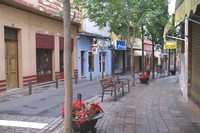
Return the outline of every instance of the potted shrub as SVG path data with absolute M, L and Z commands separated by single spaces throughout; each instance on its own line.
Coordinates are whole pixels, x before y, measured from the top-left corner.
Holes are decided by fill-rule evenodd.
M 72 127 L 74 131 L 86 132 L 89 131 L 96 132 L 96 130 L 95 126 L 99 118 L 103 117 L 103 110 L 99 105 L 99 103 L 84 103 L 84 102 L 80 100 L 76 100 L 72 105 Z M 64 118 L 64 105 L 62 108 L 62 115 Z
M 139 75 L 139 79 L 141 83 L 148 83 L 149 77 L 150 76 L 146 73 L 140 73 Z

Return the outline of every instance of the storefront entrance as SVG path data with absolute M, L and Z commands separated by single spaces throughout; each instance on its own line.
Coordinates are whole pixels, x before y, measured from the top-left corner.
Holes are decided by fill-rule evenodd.
M 36 53 L 37 59 L 37 81 L 38 83 L 50 81 L 52 80 L 52 50 L 41 49 L 37 49 L 36 51 L 37 55 Z
M 15 29 L 9 28 L 5 28 L 5 63 L 6 67 L 5 65 L 6 73 L 6 79 L 7 89 L 17 88 L 18 86 L 18 58 L 17 54 L 18 56 L 17 47 L 17 30 Z
M 54 36 L 44 34 L 36 33 L 36 57 L 37 79 L 37 83 L 39 83 L 51 81 L 53 80 L 52 60 L 52 52 L 54 48 Z

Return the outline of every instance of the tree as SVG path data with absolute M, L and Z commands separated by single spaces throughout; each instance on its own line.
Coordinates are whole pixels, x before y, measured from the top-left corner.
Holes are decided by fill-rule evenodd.
M 168 15 L 168 0 L 157 1 L 157 0 L 156 1 L 152 1 L 157 8 L 157 11 L 152 12 L 148 14 L 146 14 L 145 21 L 146 28 L 147 32 L 151 35 L 152 41 L 152 76 L 153 80 L 155 78 L 154 73 L 154 46 L 157 44 L 163 45 L 164 43 L 163 36 L 164 26 L 167 24 L 169 16 Z
M 96 23 L 97 25 L 101 27 L 107 22 L 110 27 L 110 32 L 114 32 L 115 34 L 122 35 L 122 37 L 126 39 L 131 46 L 131 85 L 133 86 L 135 85 L 134 68 L 134 66 L 133 45 L 135 37 L 138 22 L 140 15 L 140 11 L 137 7 L 141 4 L 136 0 L 103 0 L 105 1 L 99 0 L 76 0 L 77 4 L 85 9 L 85 16 Z M 130 37 L 132 38 L 130 41 Z
M 134 64 L 133 45 L 136 34 L 137 33 L 141 34 L 141 30 L 138 30 L 140 26 L 145 24 L 144 21 L 147 14 L 155 14 L 153 13 L 158 12 L 163 8 L 160 8 L 163 3 L 161 2 L 164 0 L 153 0 L 149 1 L 145 0 L 75 0 L 75 1 L 78 6 L 83 8 L 85 13 L 84 16 L 95 22 L 98 26 L 103 27 L 104 23 L 108 23 L 110 28 L 110 32 L 114 32 L 115 34 L 122 35 L 122 37 L 126 39 L 131 46 L 131 85 L 133 86 L 135 85 L 134 72 Z
M 70 0 L 63 0 L 63 18 L 64 24 L 63 22 L 64 32 L 64 81 L 65 93 L 65 97 L 64 110 L 65 108 L 64 115 L 64 132 L 67 133 L 72 133 L 72 103 L 73 97 L 72 99 L 73 94 L 72 83 L 72 66 L 71 45 L 71 23 L 70 6 Z

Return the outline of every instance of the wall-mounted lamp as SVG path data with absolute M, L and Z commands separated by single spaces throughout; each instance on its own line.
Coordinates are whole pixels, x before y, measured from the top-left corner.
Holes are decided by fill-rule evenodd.
M 97 44 L 97 39 L 95 38 L 93 38 L 93 44 Z

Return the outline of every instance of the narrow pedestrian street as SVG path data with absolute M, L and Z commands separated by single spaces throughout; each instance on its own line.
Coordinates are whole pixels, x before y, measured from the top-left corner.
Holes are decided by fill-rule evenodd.
M 183 98 L 180 90 L 178 87 L 178 76 L 168 76 L 170 77 L 160 78 L 155 80 L 151 80 L 148 84 L 141 84 L 138 80 L 136 83 L 136 88 L 132 90 L 130 94 L 127 93 L 124 97 L 120 99 L 116 102 L 109 102 L 105 103 L 105 115 L 98 124 L 98 132 L 103 133 L 147 133 L 199 133 L 200 129 L 200 115 L 193 111 Z
M 179 86 L 179 75 L 175 75 L 177 76 L 172 76 L 160 78 L 154 80 L 150 79 L 148 84 L 141 84 L 139 80 L 136 80 L 136 86 L 131 88 L 131 92 L 128 92 L 127 85 L 125 88 L 125 94 L 123 98 L 121 92 L 118 92 L 117 97 L 117 102 L 114 102 L 114 98 L 110 94 L 106 94 L 104 98 L 104 102 L 100 102 L 101 98 L 101 94 L 100 94 L 86 101 L 88 102 L 99 102 L 102 107 L 104 111 L 104 116 L 100 119 L 98 121 L 96 128 L 97 129 L 96 133 L 199 133 L 200 129 L 200 116 L 184 99 L 181 93 Z M 51 118 L 35 116 L 24 116 L 8 115 L 4 114 L 0 115 L 0 119 L 3 120 L 9 119 L 10 120 L 25 120 L 31 122 L 42 122 L 46 124 L 45 128 L 39 129 L 34 129 L 22 127 L 0 126 L 0 133 L 23 133 L 27 132 L 34 133 L 38 132 L 43 133 L 63 133 L 64 125 L 62 117 L 55 118 Z M 120 78 L 129 78 L 129 76 L 120 76 Z

